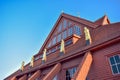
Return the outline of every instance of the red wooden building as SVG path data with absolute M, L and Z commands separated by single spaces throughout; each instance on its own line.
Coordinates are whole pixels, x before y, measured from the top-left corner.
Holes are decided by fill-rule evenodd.
M 80 17 L 76 17 L 68 14 L 62 13 L 55 24 L 52 30 L 45 41 L 40 50 L 37 54 L 32 57 L 31 62 L 25 65 L 23 61 L 21 68 L 6 78 L 4 79 L 7 80 L 120 80 L 120 22 L 114 23 L 110 23 L 110 22 L 107 16 L 105 15 L 99 19 L 94 22 L 89 21 L 81 18 Z

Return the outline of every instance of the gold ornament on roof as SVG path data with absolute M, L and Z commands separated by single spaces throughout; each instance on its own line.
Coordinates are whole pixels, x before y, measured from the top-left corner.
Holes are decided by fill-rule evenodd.
M 65 46 L 63 38 L 61 41 L 60 52 L 66 53 L 65 52 Z
M 46 61 L 47 59 L 46 52 L 48 51 L 45 49 L 44 48 L 43 55 L 42 61 Z
M 85 39 L 85 40 L 89 40 L 90 42 L 91 45 L 91 38 L 89 30 L 87 27 L 84 27 Z
M 32 56 L 30 64 L 31 67 L 35 66 L 34 65 L 34 56 Z
M 21 68 L 22 72 L 24 70 L 24 66 L 25 62 L 23 61 L 22 60 Z

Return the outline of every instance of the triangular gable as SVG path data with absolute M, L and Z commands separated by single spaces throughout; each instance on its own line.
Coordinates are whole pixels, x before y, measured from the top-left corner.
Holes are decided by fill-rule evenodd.
M 45 44 L 46 46 L 49 42 L 50 38 L 55 30 L 57 26 L 59 21 L 61 20 L 62 16 L 62 14 L 61 14 L 58 19 L 51 31 L 46 39 L 38 53 L 39 54 L 34 55 L 36 56 L 40 54 L 45 47 Z
M 59 29 L 59 27 L 65 18 L 66 21 L 67 19 L 72 22 L 73 21 L 84 25 L 88 26 L 92 28 L 95 28 L 99 25 L 95 25 L 94 23 L 84 19 L 77 17 L 73 16 L 63 13 L 62 13 L 58 19 L 50 33 L 42 46 L 42 47 L 39 52 L 39 53 L 35 55 L 35 56 L 39 54 L 41 54 L 45 47 L 46 48 L 47 47 L 55 34 L 59 32 L 58 27 Z M 62 25 L 64 25 L 63 23 Z
M 100 25 L 105 25 L 110 24 L 110 22 L 107 16 L 108 15 L 105 15 L 99 19 L 95 21 L 95 24 Z

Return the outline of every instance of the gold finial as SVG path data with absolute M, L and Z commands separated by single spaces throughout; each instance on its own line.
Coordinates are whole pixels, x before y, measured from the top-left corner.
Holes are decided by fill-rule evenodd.
M 23 61 L 22 60 L 21 68 L 22 72 L 24 70 L 24 66 L 25 62 Z
M 65 53 L 65 47 L 64 49 L 65 46 L 63 38 L 61 41 L 60 52 Z
M 85 40 L 89 40 L 89 41 L 91 45 L 91 38 L 89 30 L 87 27 L 84 27 L 85 39 Z
M 76 17 L 80 17 L 80 13 L 78 11 L 77 14 L 78 16 Z
M 45 49 L 44 48 L 43 54 L 43 58 L 42 59 L 43 63 L 46 62 L 47 58 L 46 54 L 47 50 Z
M 62 13 L 64 13 L 63 9 L 61 12 Z
M 34 56 L 32 56 L 30 64 L 31 67 L 35 66 L 34 65 Z

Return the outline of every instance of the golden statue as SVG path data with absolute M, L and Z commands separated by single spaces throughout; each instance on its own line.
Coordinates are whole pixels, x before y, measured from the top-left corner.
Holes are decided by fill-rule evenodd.
M 89 40 L 89 41 L 91 45 L 91 38 L 89 30 L 87 27 L 84 27 L 85 39 L 85 40 Z
M 21 68 L 22 72 L 24 70 L 24 66 L 25 62 L 23 61 L 22 60 Z
M 44 48 L 42 60 L 43 63 L 46 62 L 47 58 L 46 54 L 47 50 L 45 49 Z
M 30 64 L 31 67 L 35 66 L 34 65 L 34 56 L 32 56 Z
M 64 43 L 64 40 L 62 39 L 61 41 L 60 52 L 64 52 L 63 53 L 65 52 L 64 45 L 65 47 Z
M 60 51 L 60 56 L 64 54 L 65 54 L 65 44 L 63 39 L 61 40 Z

